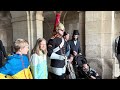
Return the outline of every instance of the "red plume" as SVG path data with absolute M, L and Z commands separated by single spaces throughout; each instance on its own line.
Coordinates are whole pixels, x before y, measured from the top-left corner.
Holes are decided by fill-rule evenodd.
M 54 27 L 53 33 L 54 32 L 56 31 L 56 27 L 59 23 L 60 22 L 60 18 L 61 14 L 60 13 L 56 13 L 56 17 Z

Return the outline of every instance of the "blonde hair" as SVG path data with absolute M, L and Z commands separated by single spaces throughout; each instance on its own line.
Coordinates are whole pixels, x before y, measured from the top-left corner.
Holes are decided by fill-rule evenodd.
M 25 40 L 20 38 L 16 40 L 15 41 L 13 46 L 15 50 L 16 53 L 20 48 L 22 48 L 29 44 L 27 40 Z
M 42 54 L 47 54 L 47 47 L 45 50 L 41 50 L 39 46 L 42 41 L 46 41 L 45 42 L 47 41 L 43 38 L 38 38 L 40 39 L 37 39 L 36 43 L 33 49 L 32 50 L 31 54 L 37 53 L 36 54 L 40 55 L 40 52 L 38 51 L 42 51 L 44 53 Z

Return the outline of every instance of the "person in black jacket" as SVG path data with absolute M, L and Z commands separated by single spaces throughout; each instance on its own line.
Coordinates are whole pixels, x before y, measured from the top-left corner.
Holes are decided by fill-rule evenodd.
M 120 68 L 120 36 L 117 36 L 116 40 L 115 38 L 115 57 L 117 58 L 119 65 L 119 70 Z M 120 77 L 119 75 L 118 78 Z
M 117 58 L 120 65 L 120 36 L 118 36 L 115 40 L 115 55 Z
M 80 72 L 79 68 L 81 68 L 83 64 L 86 64 L 87 62 L 86 58 L 85 60 L 84 57 L 81 52 L 80 43 L 80 41 L 78 39 L 79 35 L 79 31 L 78 30 L 74 30 L 73 33 L 72 38 L 69 42 L 70 46 L 70 50 L 71 48 L 70 52 L 74 57 L 73 61 L 73 65 L 76 76 L 76 78 L 79 78 L 79 70 Z
M 79 34 L 78 30 L 74 30 L 73 33 L 72 38 L 69 42 L 71 50 L 70 53 L 74 55 L 75 56 L 78 54 L 82 55 L 81 54 L 80 41 L 78 40 Z
M 87 62 L 86 58 L 82 55 L 81 55 L 77 54 L 79 55 L 74 56 L 73 63 L 73 65 L 75 73 L 77 79 L 80 79 L 82 74 L 81 75 L 83 65 L 86 64 L 87 64 Z
M 87 64 L 83 64 L 82 68 L 81 72 L 82 70 L 81 75 L 82 73 L 81 78 L 82 79 L 103 79 L 101 77 L 97 72 L 97 71 L 92 68 Z
M 5 57 L 6 57 L 6 53 L 5 48 L 3 45 L 2 41 L 0 39 L 0 67 L 2 67 L 2 62 Z
M 66 53 L 65 48 L 65 42 L 63 36 L 65 29 L 63 24 L 61 23 L 59 23 L 56 28 L 56 33 L 53 37 L 49 39 L 48 44 L 47 42 L 48 57 L 50 57 L 51 61 L 51 65 L 50 63 L 51 69 L 50 74 L 52 75 L 50 75 L 52 79 L 64 79 L 65 78 L 66 66 L 66 60 L 65 51 Z
M 63 36 L 65 40 L 65 44 L 66 48 L 65 46 L 66 51 L 65 49 L 66 52 L 67 60 L 66 73 L 66 79 L 76 79 L 75 73 L 73 67 L 72 63 L 73 59 L 74 58 L 72 54 L 70 54 L 70 46 L 68 40 L 69 42 L 69 33 L 68 32 L 64 32 L 64 35 Z

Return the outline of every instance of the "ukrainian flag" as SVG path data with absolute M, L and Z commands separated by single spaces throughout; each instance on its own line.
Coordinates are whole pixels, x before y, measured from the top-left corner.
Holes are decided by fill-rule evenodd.
M 7 61 L 4 66 L 0 68 L 0 79 L 33 79 L 30 69 L 29 61 L 27 56 L 26 55 L 14 54 L 10 56 L 8 56 Z

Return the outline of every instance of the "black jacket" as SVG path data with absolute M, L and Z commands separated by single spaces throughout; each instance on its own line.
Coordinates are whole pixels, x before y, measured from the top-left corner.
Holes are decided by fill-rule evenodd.
M 52 57 L 51 56 L 53 52 L 53 48 L 54 49 L 60 45 L 62 41 L 62 39 L 58 37 L 54 37 L 56 38 L 52 38 L 48 41 L 47 45 L 48 55 L 47 53 L 48 57 Z M 59 68 L 63 68 L 65 64 L 65 60 L 53 59 L 51 59 L 51 66 L 54 67 Z M 65 54 L 65 41 L 64 44 L 62 48 L 58 51 L 57 50 L 56 54 L 62 56 L 62 54 Z
M 78 54 L 81 53 L 80 43 L 81 42 L 77 40 L 77 44 L 75 46 L 74 41 L 75 40 L 72 40 L 68 41 L 71 49 L 70 53 L 73 54 L 73 51 L 76 51 Z
M 73 64 L 74 65 L 78 65 L 76 66 L 82 67 L 84 65 L 82 64 L 87 64 L 87 60 L 86 59 L 83 55 L 79 55 L 78 53 L 78 55 L 74 57 Z

